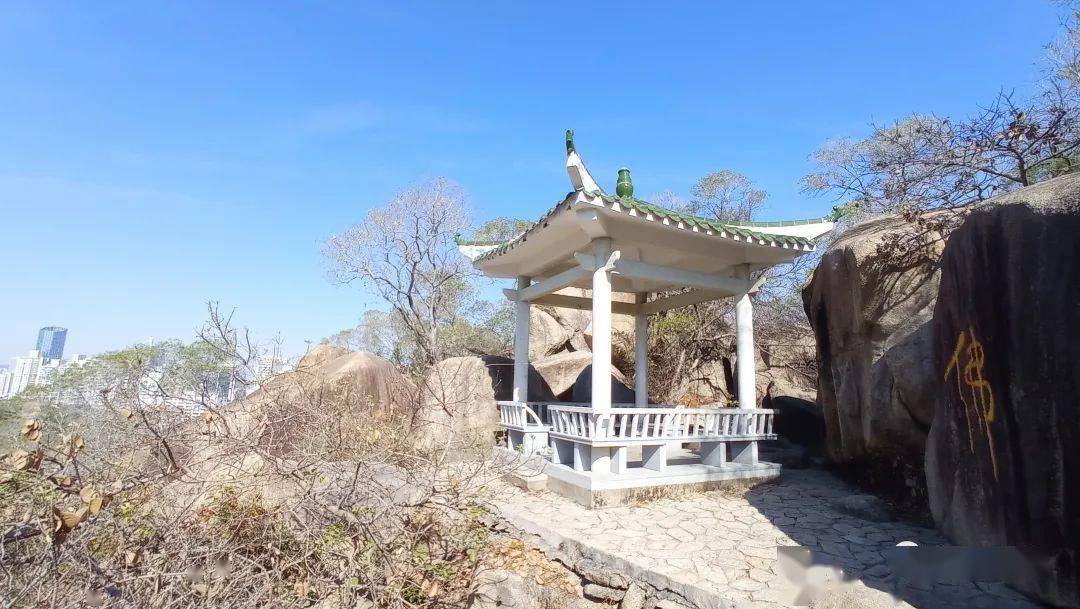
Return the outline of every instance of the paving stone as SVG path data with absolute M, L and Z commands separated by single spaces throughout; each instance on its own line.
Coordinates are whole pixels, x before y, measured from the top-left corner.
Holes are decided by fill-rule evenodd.
M 941 545 L 947 543 L 936 531 L 902 522 L 873 522 L 839 512 L 834 500 L 857 493 L 827 472 L 816 470 L 787 470 L 779 481 L 741 496 L 716 492 L 637 506 L 591 511 L 551 493 L 525 493 L 516 489 L 501 489 L 497 504 L 507 520 L 534 523 L 525 530 L 545 529 L 590 548 L 587 559 L 574 555 L 573 561 L 585 562 L 577 567 L 588 583 L 611 589 L 631 587 L 622 598 L 621 609 L 645 609 L 653 600 L 646 601 L 645 586 L 633 588 L 630 576 L 647 578 L 649 573 L 662 574 L 672 582 L 724 599 L 712 604 L 781 609 L 785 606 L 780 594 L 776 545 L 800 545 L 811 549 L 823 565 L 851 573 L 879 588 L 891 586 L 895 578 L 880 552 L 905 539 L 924 545 Z M 968 607 L 1034 607 L 1023 597 L 1002 586 L 901 587 L 902 597 L 916 606 L 937 609 L 964 609 Z M 591 552 L 602 552 L 611 558 L 592 558 Z
M 863 571 L 864 576 L 871 577 L 877 579 L 884 579 L 893 575 L 892 568 L 885 564 L 877 564 Z
M 844 535 L 843 539 L 853 544 L 864 546 L 872 546 L 877 544 L 867 538 L 856 535 L 850 534 L 848 535 Z
M 821 552 L 831 555 L 846 558 L 853 558 L 853 554 L 847 544 L 842 542 L 835 542 L 826 540 L 820 543 Z
M 759 547 L 750 543 L 745 543 L 737 547 L 738 551 L 747 556 L 749 556 L 766 559 L 775 559 L 777 554 L 776 547 L 766 548 Z
M 766 583 L 775 578 L 775 575 L 768 571 L 762 570 L 763 569 L 751 568 L 748 573 L 749 578 L 760 583 Z
M 758 591 L 764 588 L 763 584 L 747 577 L 738 579 L 729 583 L 729 587 L 733 589 L 748 592 Z

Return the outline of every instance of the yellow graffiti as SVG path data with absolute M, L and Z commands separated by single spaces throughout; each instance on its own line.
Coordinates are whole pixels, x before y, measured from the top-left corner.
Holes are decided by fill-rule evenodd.
M 975 449 L 975 433 L 976 429 L 986 438 L 994 474 L 996 480 L 998 473 L 994 443 L 990 425 L 995 420 L 995 402 L 991 385 L 984 375 L 985 355 L 982 344 L 976 337 L 973 328 L 960 332 L 952 357 L 949 361 L 944 374 L 946 381 L 954 371 L 960 399 L 963 405 L 969 433 L 969 448 L 974 455 Z

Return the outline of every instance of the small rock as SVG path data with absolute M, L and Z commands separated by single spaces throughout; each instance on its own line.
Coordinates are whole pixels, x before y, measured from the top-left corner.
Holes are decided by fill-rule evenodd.
M 883 500 L 873 495 L 860 494 L 841 497 L 833 500 L 833 506 L 842 513 L 869 521 L 884 522 L 891 520 L 889 508 Z
M 643 609 L 647 596 L 645 588 L 637 582 L 632 582 L 626 591 L 619 606 L 619 609 Z
M 629 583 L 625 577 L 611 568 L 591 560 L 581 560 L 575 566 L 574 570 L 584 579 L 589 582 L 599 584 L 611 588 L 627 589 Z
M 623 599 L 627 591 L 621 589 L 613 588 L 593 583 L 588 583 L 583 586 L 583 593 L 585 597 L 594 600 L 610 602 L 617 602 Z

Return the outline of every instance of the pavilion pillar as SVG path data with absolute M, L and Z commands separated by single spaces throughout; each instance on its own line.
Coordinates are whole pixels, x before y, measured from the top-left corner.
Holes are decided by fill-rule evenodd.
M 610 239 L 602 238 L 594 240 L 594 252 L 597 262 L 597 267 L 592 276 L 592 344 L 591 389 L 591 407 L 597 411 L 608 411 L 611 407 L 611 285 L 609 273 L 611 269 L 606 266 L 612 251 Z
M 530 331 L 530 302 L 518 299 L 515 303 L 515 314 L 514 359 L 513 392 L 513 402 L 528 402 L 529 339 Z M 517 287 L 519 291 L 529 286 L 531 282 L 531 278 L 520 275 L 517 279 Z
M 737 368 L 737 397 L 740 408 L 756 408 L 755 369 L 752 306 L 749 294 L 743 294 L 736 304 L 736 346 Z
M 648 396 L 647 392 L 648 382 L 648 347 L 647 343 L 648 331 L 648 315 L 642 312 L 637 312 L 634 317 L 635 325 L 635 406 L 639 408 L 648 407 Z M 648 293 L 641 293 L 636 296 L 636 301 L 639 306 L 644 304 Z

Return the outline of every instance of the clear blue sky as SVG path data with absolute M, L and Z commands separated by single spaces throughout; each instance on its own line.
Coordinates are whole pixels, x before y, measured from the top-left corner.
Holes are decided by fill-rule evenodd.
M 1025 91 L 1032 86 L 1045 45 L 1057 30 L 1059 6 L 1040 0 L 944 2 L 711 2 L 685 8 L 653 3 L 446 3 L 341 7 L 353 3 L 4 2 L 0 15 L 0 361 L 32 348 L 40 325 L 69 327 L 68 352 L 99 352 L 149 338 L 192 337 L 209 298 L 236 309 L 238 321 L 266 337 L 280 331 L 291 352 L 355 322 L 369 302 L 359 290 L 331 285 L 318 249 L 321 240 L 359 220 L 366 210 L 416 179 L 446 174 L 470 192 L 478 220 L 499 215 L 535 217 L 567 192 L 562 130 L 573 127 L 583 156 L 602 183 L 612 185 L 619 165 L 632 167 L 638 194 L 686 190 L 699 175 L 726 167 L 744 173 L 771 194 L 764 220 L 819 215 L 830 202 L 801 195 L 796 181 L 809 169 L 808 155 L 829 136 L 864 134 L 869 121 L 888 121 L 916 110 L 965 115 L 1003 86 Z

